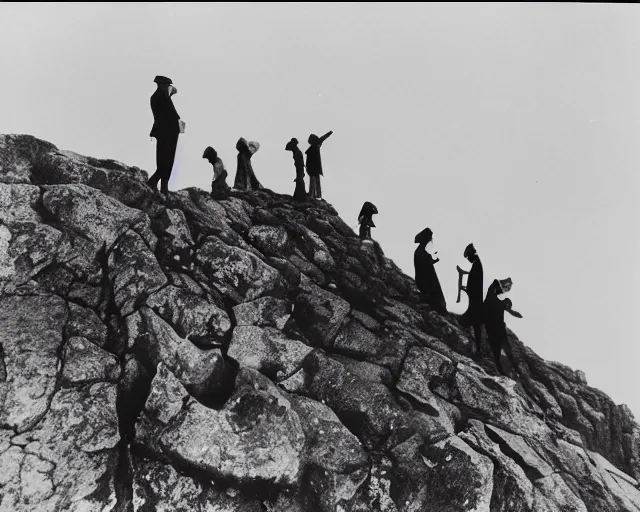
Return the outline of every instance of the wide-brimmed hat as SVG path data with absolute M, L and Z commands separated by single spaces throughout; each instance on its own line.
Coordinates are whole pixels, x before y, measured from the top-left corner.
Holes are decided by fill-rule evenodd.
M 158 76 L 155 77 L 154 82 L 158 84 L 161 84 L 170 85 L 173 83 L 171 79 L 167 77 L 158 75 Z
M 425 228 L 424 230 L 419 233 L 415 236 L 414 243 L 427 243 L 431 241 L 433 237 L 433 233 L 431 229 L 429 228 Z

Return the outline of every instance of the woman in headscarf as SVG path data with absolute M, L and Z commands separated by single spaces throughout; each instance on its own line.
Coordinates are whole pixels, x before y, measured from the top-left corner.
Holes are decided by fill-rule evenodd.
M 248 191 L 262 189 L 263 187 L 257 179 L 252 168 L 251 158 L 256 151 L 260 148 L 259 143 L 255 142 L 247 142 L 245 138 L 240 138 L 235 146 L 238 151 L 237 162 L 237 171 L 234 183 L 234 188 Z
M 312 198 L 321 199 L 322 194 L 321 192 L 320 177 L 323 173 L 320 152 L 320 148 L 322 144 L 333 132 L 331 131 L 320 137 L 314 134 L 311 134 L 308 139 L 310 146 L 305 152 L 307 156 L 306 165 L 307 172 L 310 177 L 310 185 L 309 194 Z
M 215 199 L 226 199 L 230 193 L 230 188 L 226 182 L 228 174 L 221 159 L 218 156 L 216 150 L 211 147 L 207 147 L 204 152 L 203 157 L 207 159 L 212 164 L 214 173 L 211 189 L 211 197 Z
M 433 233 L 428 227 L 416 236 L 414 242 L 419 244 L 414 254 L 415 280 L 417 286 L 427 303 L 431 305 L 435 310 L 442 314 L 447 314 L 446 303 L 434 266 L 439 260 L 439 258 L 434 259 L 431 254 L 426 251 L 426 247 L 433 239 Z
M 304 176 L 304 160 L 302 152 L 298 147 L 298 141 L 296 138 L 292 138 L 287 144 L 285 148 L 286 151 L 291 151 L 293 154 L 294 165 L 296 170 L 296 176 L 295 180 L 296 185 L 293 197 L 296 201 L 303 201 L 307 199 L 307 195 L 305 187 Z
M 372 215 L 378 213 L 377 208 L 372 203 L 368 201 L 364 203 L 359 215 L 358 219 L 359 225 L 360 223 L 359 235 L 361 239 L 371 239 L 371 227 L 376 227 L 372 219 Z

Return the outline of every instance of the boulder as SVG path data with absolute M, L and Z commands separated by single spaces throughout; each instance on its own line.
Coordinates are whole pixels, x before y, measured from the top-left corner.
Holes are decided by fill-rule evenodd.
M 197 396 L 206 395 L 214 392 L 221 386 L 225 377 L 225 364 L 221 353 L 218 349 L 204 350 L 197 347 L 187 340 L 178 336 L 172 328 L 152 311 L 144 307 L 126 319 L 129 336 L 129 346 L 139 357 L 141 361 L 146 361 L 148 366 L 156 368 L 159 363 L 164 363 L 185 387 L 190 392 Z
M 306 467 L 302 487 L 305 491 L 305 502 L 310 509 L 323 511 L 348 510 L 356 493 L 367 477 L 369 457 L 356 437 L 347 430 L 330 408 L 307 398 L 291 396 L 291 405 L 299 416 L 305 436 L 304 463 Z
M 305 436 L 298 416 L 293 410 L 290 403 L 266 377 L 251 369 L 242 368 L 237 376 L 234 394 L 220 411 L 209 409 L 190 399 L 185 406 L 184 416 L 168 425 L 159 439 L 164 452 L 172 457 L 177 457 L 189 466 L 204 471 L 214 477 L 241 485 L 288 487 L 294 484 L 300 476 L 301 460 Z
M 160 512 L 263 512 L 260 501 L 247 499 L 230 489 L 226 491 L 211 482 L 204 482 L 198 479 L 179 473 L 173 466 L 149 459 L 134 456 L 132 461 L 133 483 L 133 512 L 142 512 L 153 510 Z
M 136 229 L 149 247 L 155 248 L 156 239 L 151 231 L 149 218 L 141 211 L 125 206 L 117 200 L 95 189 L 85 185 L 49 185 L 44 187 L 45 191 L 43 196 L 42 203 L 47 213 L 69 230 L 82 233 L 99 247 L 105 244 L 109 247 L 123 234 L 130 229 Z
M 292 306 L 288 301 L 272 297 L 263 297 L 256 300 L 239 304 L 233 308 L 235 319 L 238 326 L 246 326 L 273 327 L 282 330 L 291 316 Z
M 14 429 L 19 433 L 28 430 L 38 423 L 47 411 L 55 389 L 59 365 L 57 354 L 63 342 L 63 332 L 68 316 L 65 302 L 57 296 L 10 296 L 0 298 L 0 343 L 5 376 L 0 382 L 0 424 Z
M 109 268 L 109 277 L 113 283 L 114 297 L 115 303 L 120 309 L 123 316 L 130 314 L 141 306 L 147 297 L 167 283 L 167 278 L 155 258 L 154 254 L 146 245 L 138 234 L 132 231 L 128 231 L 119 238 L 109 256 L 108 262 Z
M 2 495 L 0 503 L 0 511 L 30 512 L 34 510 L 81 510 L 91 512 L 102 512 L 107 504 L 116 502 L 115 475 L 117 464 L 116 446 L 120 439 L 116 411 L 116 390 L 114 384 L 96 383 L 89 387 L 74 389 L 61 389 L 53 397 L 50 405 L 41 422 L 22 437 L 20 441 L 0 453 Z
M 276 270 L 269 266 L 252 253 L 239 248 L 227 245 L 220 240 L 209 236 L 197 252 L 197 260 L 205 273 L 210 279 L 212 284 L 220 290 L 224 295 L 237 302 L 241 302 L 253 300 L 277 289 L 281 283 L 281 276 Z
M 99 347 L 95 345 L 85 338 L 79 337 L 73 337 L 66 341 L 64 349 L 64 362 L 62 374 L 62 378 L 63 382 L 70 385 L 99 381 L 115 381 L 119 378 L 121 371 L 119 362 L 116 356 L 107 352 Z
M 148 416 L 166 425 L 181 409 L 185 401 L 189 396 L 188 392 L 180 382 L 171 372 L 163 362 L 158 364 L 156 373 L 151 384 L 151 388 L 145 406 L 145 411 Z
M 338 296 L 313 284 L 307 284 L 298 295 L 294 304 L 293 316 L 302 331 L 315 343 L 324 347 L 331 347 L 342 325 L 350 310 L 350 304 Z
M 313 349 L 299 341 L 287 338 L 279 331 L 273 328 L 263 328 L 252 326 L 238 326 L 234 329 L 231 342 L 228 349 L 227 356 L 237 361 L 240 366 L 254 369 L 276 381 L 285 379 L 300 369 L 305 358 Z
M 436 410 L 438 409 L 438 402 L 437 397 L 432 390 L 432 387 L 436 387 L 442 382 L 447 382 L 454 371 L 455 367 L 451 360 L 432 350 L 420 347 L 410 347 L 404 362 L 401 374 L 396 386 L 398 390 L 411 396 L 422 404 Z
M 169 285 L 152 294 L 146 301 L 146 305 L 152 309 L 164 320 L 171 325 L 178 335 L 204 347 L 221 344 L 231 329 L 231 322 L 226 312 L 200 295 L 196 294 L 187 288 L 180 288 Z
M 272 226 L 258 225 L 251 228 L 248 234 L 249 239 L 253 245 L 265 255 L 280 256 L 285 256 L 290 252 L 291 244 L 286 229 L 281 226 Z

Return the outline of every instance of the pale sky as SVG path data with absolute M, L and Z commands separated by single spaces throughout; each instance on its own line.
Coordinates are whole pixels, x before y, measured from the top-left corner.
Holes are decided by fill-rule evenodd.
M 434 230 L 434 248 L 441 260 L 436 267 L 451 312 L 464 312 L 466 301 L 456 305 L 457 265 L 469 268 L 461 253 L 473 241 L 485 268 L 485 288 L 496 278 L 512 277 L 511 299 L 524 319 L 507 318 L 508 325 L 540 356 L 584 371 L 590 384 L 609 394 L 616 403 L 628 403 L 640 421 L 639 377 L 640 244 L 638 240 L 640 178 L 640 6 L 627 4 L 371 4 L 159 3 L 121 4 L 0 3 L 0 133 L 27 133 L 79 153 L 155 170 L 155 143 L 148 136 L 153 121 L 149 103 L 156 74 L 171 77 L 179 90 L 173 101 L 185 124 L 169 189 L 210 188 L 213 168 L 200 156 L 207 145 L 213 146 L 226 164 L 231 184 L 236 170 L 236 141 L 241 136 L 262 144 L 252 163 L 263 186 L 292 195 L 295 173 L 291 154 L 283 149 L 291 137 L 297 137 L 304 152 L 309 133 L 335 132 L 323 145 L 323 195 L 353 228 L 363 202 L 369 200 L 378 207 L 373 235 L 388 256 L 413 277 L 413 236 L 427 226 Z

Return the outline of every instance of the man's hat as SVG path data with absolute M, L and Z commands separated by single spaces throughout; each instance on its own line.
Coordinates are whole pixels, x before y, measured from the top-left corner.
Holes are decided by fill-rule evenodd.
M 427 243 L 431 241 L 433 237 L 433 233 L 431 229 L 429 228 L 425 228 L 424 230 L 419 233 L 415 236 L 414 243 L 421 243 L 425 242 Z
M 158 76 L 155 77 L 154 82 L 158 84 L 170 85 L 173 83 L 171 79 L 167 77 L 158 75 Z
M 476 250 L 472 243 L 470 243 L 465 249 L 463 256 L 466 257 L 469 255 L 476 254 Z

